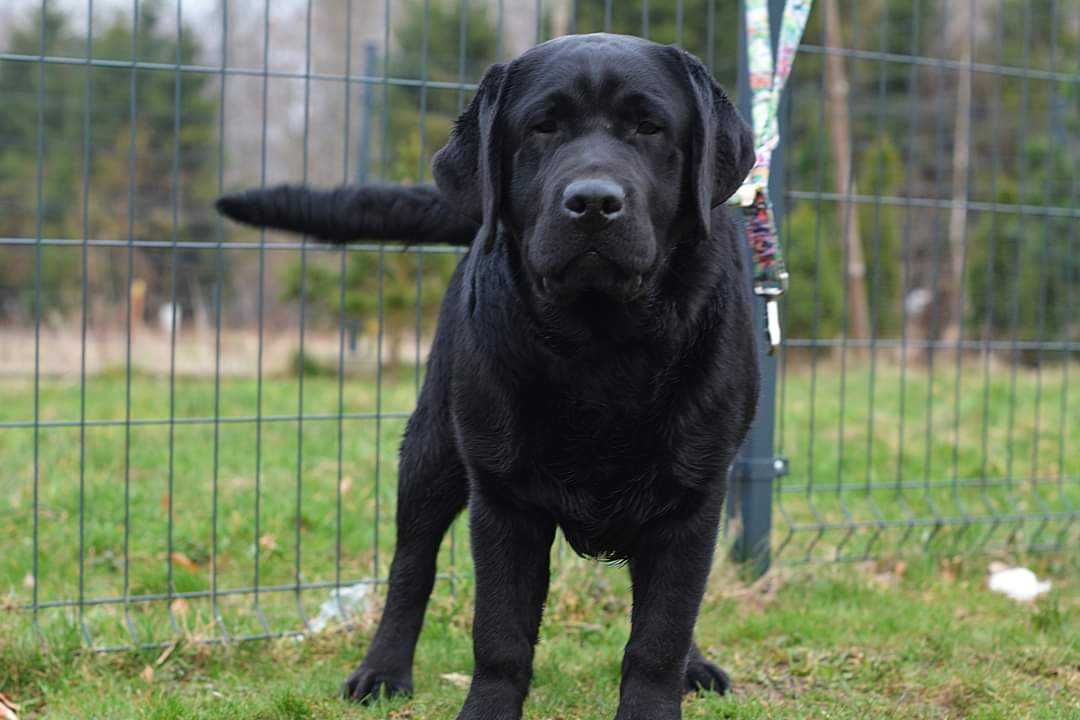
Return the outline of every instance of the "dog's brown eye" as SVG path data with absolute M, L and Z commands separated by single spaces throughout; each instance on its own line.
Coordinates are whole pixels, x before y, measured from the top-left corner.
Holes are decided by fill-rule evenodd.
M 534 132 L 542 134 L 549 134 L 554 133 L 557 129 L 557 125 L 555 121 L 550 119 L 546 119 L 536 124 L 532 128 Z
M 661 127 L 650 121 L 642 121 L 638 126 L 636 131 L 638 134 L 649 135 L 656 134 L 661 131 Z

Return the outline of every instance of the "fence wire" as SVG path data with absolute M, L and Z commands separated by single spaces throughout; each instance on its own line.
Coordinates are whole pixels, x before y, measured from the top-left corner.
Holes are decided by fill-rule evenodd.
M 72 622 L 92 648 L 160 645 L 182 635 L 213 643 L 304 633 L 342 588 L 375 587 L 385 580 L 393 533 L 397 444 L 416 397 L 439 298 L 456 249 L 365 244 L 333 249 L 292 237 L 228 226 L 210 212 L 217 192 L 273 182 L 430 181 L 427 165 L 488 64 L 562 32 L 619 31 L 683 45 L 702 57 L 726 87 L 736 87 L 738 6 L 710 1 L 356 0 L 332 3 L 245 0 L 62 4 L 17 1 L 0 44 L 0 455 L 5 459 L 3 592 L 40 627 Z M 1077 347 L 1075 314 L 1080 7 L 1052 0 L 837 2 L 837 26 L 828 28 L 824 0 L 817 4 L 785 99 L 781 223 L 793 273 L 777 380 L 777 403 L 761 412 L 788 472 L 772 483 L 772 551 L 775 561 L 862 559 L 906 553 L 1076 548 L 1080 510 L 1079 401 L 1068 385 Z M 440 577 L 451 582 L 468 567 L 464 535 L 454 531 L 443 548 Z
M 813 134 L 822 156 L 789 163 L 784 183 L 789 209 L 784 230 L 788 246 L 805 260 L 792 279 L 803 287 L 787 299 L 789 337 L 783 349 L 777 420 L 779 450 L 791 470 L 774 484 L 774 554 L 789 560 L 859 560 L 905 553 L 957 553 L 1076 549 L 1080 460 L 1076 448 L 1079 404 L 1068 386 L 1076 349 L 1077 108 L 1078 68 L 1075 52 L 1076 5 L 1056 2 L 954 3 L 888 3 L 884 13 L 862 3 L 845 7 L 843 48 L 821 36 L 803 44 L 787 113 L 789 136 L 795 126 Z M 840 118 L 833 101 L 843 102 L 854 146 L 847 177 L 831 179 L 824 168 L 845 151 L 830 134 Z M 907 172 L 889 177 L 898 164 Z

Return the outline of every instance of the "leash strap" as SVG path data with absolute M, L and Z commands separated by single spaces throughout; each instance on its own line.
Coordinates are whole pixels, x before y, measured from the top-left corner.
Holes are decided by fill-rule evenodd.
M 754 270 L 754 292 L 766 301 L 766 334 L 771 355 L 779 345 L 781 337 L 777 300 L 787 289 L 788 277 L 768 192 L 769 169 L 772 155 L 779 142 L 779 105 L 811 8 L 812 0 L 787 0 L 782 17 L 774 73 L 774 66 L 770 32 L 768 0 L 744 0 L 745 5 L 749 78 L 752 95 L 752 120 L 755 142 L 755 165 L 739 190 L 728 200 L 728 204 L 743 207 L 747 240 L 753 254 Z

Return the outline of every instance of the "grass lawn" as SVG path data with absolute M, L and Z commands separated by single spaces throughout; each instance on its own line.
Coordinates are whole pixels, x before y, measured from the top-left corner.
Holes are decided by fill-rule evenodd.
M 685 718 L 1075 718 L 1080 716 L 1080 585 L 1075 564 L 1068 566 L 1043 559 L 1032 566 L 1055 579 L 1055 589 L 1035 606 L 1022 606 L 985 590 L 985 562 L 912 562 L 910 566 L 829 565 L 778 572 L 767 581 L 747 587 L 722 568 L 715 573 L 697 632 L 705 653 L 728 669 L 737 685 L 731 697 L 691 696 L 684 701 Z M 77 632 L 53 632 L 47 652 L 7 636 L 0 643 L 0 690 L 25 703 L 25 717 L 88 718 L 413 718 L 453 718 L 466 693 L 460 678 L 471 670 L 471 589 L 465 580 L 453 594 L 446 583 L 438 586 L 418 649 L 414 697 L 360 709 L 334 699 L 339 684 L 361 655 L 371 624 L 363 621 L 357 633 L 329 632 L 302 642 L 290 640 L 244 643 L 225 648 L 183 644 L 163 659 L 160 651 L 100 655 L 81 651 Z M 625 572 L 618 568 L 573 568 L 560 571 L 549 599 L 526 718 L 608 720 L 615 714 L 620 656 L 629 627 Z
M 79 426 L 83 395 L 77 381 L 43 377 L 37 400 L 44 426 L 34 434 L 34 387 L 25 381 L 0 380 L 0 537 L 0 690 L 25 704 L 26 717 L 451 717 L 465 690 L 440 676 L 470 668 L 468 551 L 461 525 L 443 549 L 442 568 L 457 580 L 439 584 L 418 657 L 416 698 L 371 712 L 351 709 L 332 700 L 378 612 L 367 612 L 357 633 L 210 648 L 185 641 L 157 666 L 158 651 L 101 655 L 79 650 L 85 637 L 96 646 L 214 636 L 295 631 L 328 597 L 330 583 L 384 578 L 392 551 L 397 445 L 416 392 L 416 371 L 402 367 L 376 387 L 369 376 L 350 377 L 341 389 L 333 376 L 270 378 L 260 388 L 248 378 L 199 379 L 132 377 L 129 427 L 125 375 L 110 372 L 87 379 L 84 427 Z M 852 361 L 843 375 L 834 361 L 787 368 L 778 441 L 792 468 L 774 495 L 774 540 L 778 569 L 769 586 L 745 586 L 726 565 L 717 570 L 701 624 L 701 644 L 735 676 L 739 689 L 733 699 L 688 699 L 686 717 L 1077 717 L 1080 688 L 1077 551 L 1080 540 L 1080 394 L 1067 388 L 1077 366 L 1047 365 L 1042 372 L 991 365 L 989 373 L 972 357 L 960 369 L 943 360 L 936 371 Z M 611 717 L 629 601 L 624 570 L 592 566 L 561 551 L 527 716 L 541 718 Z M 1022 607 L 984 591 L 987 550 L 1013 560 L 1031 548 L 1057 549 L 1027 561 L 1056 581 L 1054 593 L 1034 607 Z M 909 565 L 853 563 L 804 567 L 788 561 L 908 557 Z M 47 652 L 28 640 L 35 597 Z M 259 585 L 258 611 L 250 594 L 242 591 Z M 117 601 L 76 607 L 78 599 Z

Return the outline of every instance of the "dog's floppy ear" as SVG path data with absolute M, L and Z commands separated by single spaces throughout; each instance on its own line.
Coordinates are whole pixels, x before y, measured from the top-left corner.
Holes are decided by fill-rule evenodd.
M 695 108 L 692 125 L 691 176 L 692 190 L 703 232 L 709 233 L 711 209 L 727 200 L 740 186 L 754 165 L 755 157 L 753 133 L 706 68 L 697 57 L 676 48 Z
M 500 206 L 501 166 L 498 118 L 506 72 L 506 65 L 495 64 L 487 70 L 472 101 L 455 123 L 448 143 L 435 154 L 432 163 L 433 176 L 440 191 L 448 202 L 464 214 L 482 224 L 475 241 L 486 251 L 490 251 L 496 237 Z

